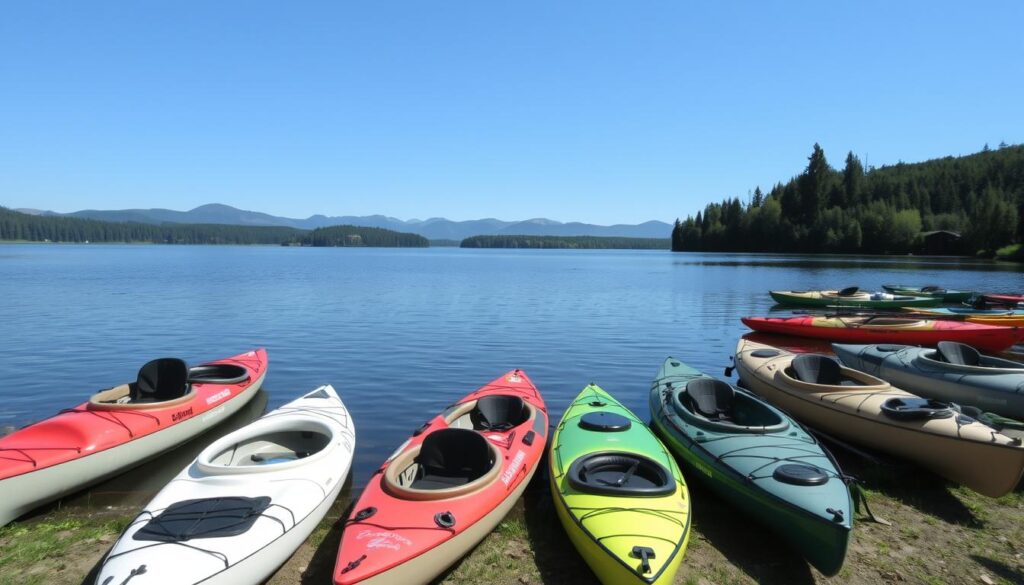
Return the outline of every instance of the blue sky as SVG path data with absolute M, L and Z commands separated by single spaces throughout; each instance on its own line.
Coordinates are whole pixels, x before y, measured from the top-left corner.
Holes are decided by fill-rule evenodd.
M 999 2 L 479 2 L 23 2 L 0 7 L 0 205 L 69 211 L 87 208 L 167 207 L 181 210 L 212 201 L 286 216 L 387 214 L 405 219 L 430 217 L 523 219 L 536 217 L 606 223 L 672 220 L 716 200 L 787 179 L 801 170 L 814 142 L 821 143 L 834 166 L 852 149 L 873 166 L 974 152 L 986 144 L 1024 142 L 1024 2 Z

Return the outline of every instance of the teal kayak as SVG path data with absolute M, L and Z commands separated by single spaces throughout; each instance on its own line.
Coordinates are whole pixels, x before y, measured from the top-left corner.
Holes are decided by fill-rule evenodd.
M 853 521 L 851 496 L 838 465 L 814 437 L 784 413 L 750 393 L 708 376 L 670 357 L 663 364 L 652 384 L 649 403 L 655 430 L 689 470 L 689 477 L 698 479 L 749 516 L 782 536 L 822 573 L 831 577 L 843 566 Z
M 937 350 L 910 346 L 885 344 L 871 345 L 833 344 L 833 349 L 839 359 L 849 367 L 882 379 L 897 387 L 926 398 L 976 407 L 984 411 L 1015 419 L 1024 419 L 1024 364 L 981 354 L 969 346 L 950 342 L 939 342 Z
M 928 286 L 918 287 L 898 284 L 896 285 L 882 285 L 882 288 L 889 293 L 904 295 L 935 298 L 939 298 L 945 303 L 956 303 L 965 301 L 977 294 L 973 291 L 967 291 L 951 290 L 935 286 Z

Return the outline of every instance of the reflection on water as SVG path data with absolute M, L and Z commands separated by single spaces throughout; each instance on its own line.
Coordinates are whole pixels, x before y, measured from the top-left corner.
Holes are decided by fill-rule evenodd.
M 765 267 L 811 269 L 819 268 L 834 269 L 852 268 L 857 269 L 969 271 L 984 271 L 1021 272 L 1024 268 L 1024 264 L 982 259 L 954 257 L 882 256 L 818 255 L 713 254 L 683 254 L 674 262 L 681 265 L 739 267 Z

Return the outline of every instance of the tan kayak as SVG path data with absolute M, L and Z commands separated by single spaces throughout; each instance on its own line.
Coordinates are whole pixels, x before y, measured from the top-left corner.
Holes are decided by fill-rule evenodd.
M 986 496 L 998 497 L 1010 492 L 1017 486 L 1024 472 L 1024 447 L 1019 439 L 1010 438 L 981 423 L 957 413 L 945 404 L 920 398 L 867 374 L 840 366 L 833 358 L 811 354 L 796 355 L 768 345 L 741 339 L 736 350 L 736 368 L 742 381 L 747 387 L 803 422 L 842 439 L 894 454 L 914 461 L 942 476 L 971 488 Z

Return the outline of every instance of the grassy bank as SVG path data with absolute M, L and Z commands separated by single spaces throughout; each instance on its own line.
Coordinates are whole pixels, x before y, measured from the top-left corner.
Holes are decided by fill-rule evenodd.
M 993 500 L 948 483 L 920 469 L 901 462 L 869 461 L 836 451 L 844 470 L 862 479 L 868 487 L 871 510 L 892 525 L 875 524 L 858 513 L 846 564 L 839 575 L 826 580 L 768 530 L 753 524 L 700 484 L 690 482 L 694 529 L 676 583 L 691 585 L 724 585 L 758 583 L 797 584 L 826 583 L 863 585 L 881 583 L 995 583 L 1007 585 L 1024 583 L 1024 491 Z M 521 501 L 495 531 L 438 582 L 447 585 L 595 584 L 596 580 L 568 540 L 555 515 L 545 477 L 539 472 Z M 0 584 L 76 585 L 89 582 L 88 576 L 138 509 L 128 506 L 87 511 L 84 507 L 52 510 L 0 530 Z M 268 583 L 275 585 L 302 583 L 329 584 L 350 496 L 343 495 L 311 537 Z

